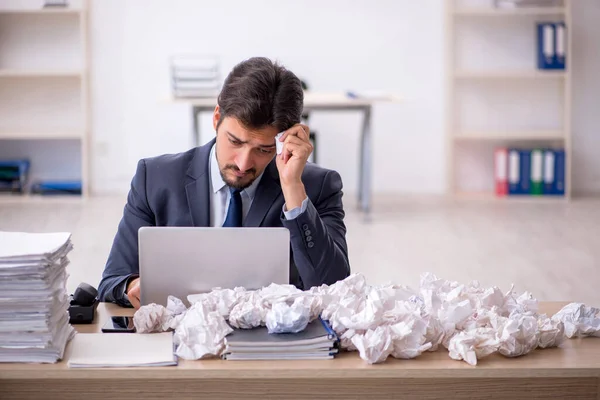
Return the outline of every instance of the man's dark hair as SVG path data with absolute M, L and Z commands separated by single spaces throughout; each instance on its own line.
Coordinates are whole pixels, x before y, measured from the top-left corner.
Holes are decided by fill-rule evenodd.
M 282 66 L 264 57 L 254 57 L 237 64 L 228 75 L 218 98 L 218 103 L 221 113 L 217 128 L 225 117 L 233 117 L 239 120 L 246 128 L 258 129 L 268 126 L 274 126 L 281 132 L 300 122 L 303 105 L 303 91 L 300 79 L 293 73 Z

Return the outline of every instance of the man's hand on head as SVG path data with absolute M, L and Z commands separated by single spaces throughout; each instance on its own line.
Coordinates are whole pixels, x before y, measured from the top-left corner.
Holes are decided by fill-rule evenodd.
M 291 210 L 301 206 L 306 196 L 305 189 L 301 179 L 303 171 L 309 157 L 313 150 L 313 146 L 309 139 L 309 130 L 308 126 L 301 124 L 296 124 L 291 128 L 284 132 L 279 139 L 283 144 L 282 153 L 276 156 L 276 163 L 278 168 L 287 210 Z
M 136 310 L 140 308 L 140 277 L 134 279 L 128 284 L 127 288 L 126 293 L 130 302 Z

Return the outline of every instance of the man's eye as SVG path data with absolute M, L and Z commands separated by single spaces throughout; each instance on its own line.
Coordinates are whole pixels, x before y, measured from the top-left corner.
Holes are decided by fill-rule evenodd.
M 234 145 L 238 146 L 241 145 L 241 142 L 236 140 L 230 139 L 229 141 Z
M 272 149 L 269 149 L 259 148 L 259 152 L 262 154 L 270 154 L 272 153 Z

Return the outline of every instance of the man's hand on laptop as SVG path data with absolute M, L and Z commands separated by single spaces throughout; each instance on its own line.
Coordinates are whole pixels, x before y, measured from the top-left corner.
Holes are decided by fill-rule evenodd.
M 301 179 L 303 171 L 309 157 L 313 150 L 313 146 L 310 141 L 309 136 L 309 130 L 308 126 L 301 124 L 296 124 L 285 132 L 279 140 L 284 142 L 282 153 L 278 155 L 276 161 L 279 172 L 282 189 L 286 203 L 286 209 L 291 210 L 301 206 L 306 196 L 304 185 Z
M 129 301 L 133 306 L 136 310 L 140 308 L 140 277 L 134 279 L 128 284 L 126 292 Z

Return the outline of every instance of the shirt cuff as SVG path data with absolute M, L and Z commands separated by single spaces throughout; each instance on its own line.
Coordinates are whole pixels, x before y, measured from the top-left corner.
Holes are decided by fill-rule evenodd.
M 284 202 L 283 208 L 283 212 L 286 220 L 293 220 L 306 211 L 308 204 L 308 197 L 306 197 L 303 201 L 301 207 L 297 207 L 291 210 L 287 211 L 286 207 Z
M 134 274 L 132 274 L 115 288 L 115 292 L 121 294 L 121 297 L 125 306 L 131 306 L 131 304 L 128 297 L 126 293 L 127 289 L 127 287 L 130 281 L 138 277 L 138 275 Z M 116 295 L 115 298 L 119 298 Z

